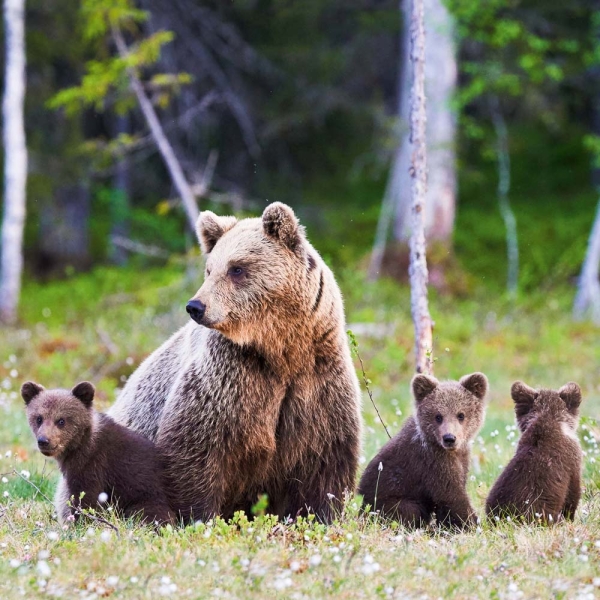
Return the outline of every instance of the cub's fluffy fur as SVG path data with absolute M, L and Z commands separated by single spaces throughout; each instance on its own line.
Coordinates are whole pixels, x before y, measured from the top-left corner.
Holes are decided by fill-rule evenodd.
M 424 375 L 416 375 L 411 383 L 416 406 L 416 414 L 408 419 L 399 433 L 383 447 L 367 467 L 361 479 L 358 491 L 372 510 L 378 510 L 384 516 L 398 520 L 408 526 L 421 526 L 429 523 L 434 512 L 440 524 L 460 527 L 474 523 L 477 517 L 466 493 L 466 482 L 470 459 L 469 443 L 481 427 L 485 411 L 484 399 L 488 388 L 487 378 L 481 372 L 463 376 L 459 382 L 449 381 L 440 383 L 435 378 Z
M 536 390 L 517 380 L 512 386 L 511 394 L 514 401 L 517 423 L 522 433 L 515 455 L 503 471 L 491 490 L 486 503 L 487 515 L 519 517 L 529 521 L 539 519 L 545 522 L 555 522 L 562 518 L 573 519 L 581 494 L 582 451 L 576 433 L 580 404 L 582 399 L 580 387 L 575 383 L 568 383 L 557 391 L 546 389 Z
M 97 412 L 92 407 L 95 390 L 90 382 L 79 383 L 71 391 L 60 389 L 46 390 L 40 385 L 29 381 L 21 387 L 21 394 L 25 402 L 28 420 L 41 452 L 46 456 L 56 459 L 64 479 L 56 500 L 56 509 L 62 523 L 71 515 L 76 519 L 80 509 L 102 507 L 98 497 L 103 493 L 107 496 L 106 504 L 115 506 L 127 517 L 141 515 L 144 521 L 161 523 L 171 520 L 166 496 L 162 488 L 160 463 L 154 444 L 142 436 L 114 422 L 112 418 Z

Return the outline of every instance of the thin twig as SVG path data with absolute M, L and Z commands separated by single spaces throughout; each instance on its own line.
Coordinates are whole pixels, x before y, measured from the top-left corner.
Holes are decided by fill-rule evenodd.
M 95 522 L 101 523 L 109 527 L 115 531 L 117 536 L 120 537 L 120 531 L 116 526 L 105 519 L 99 516 L 93 515 L 88 512 L 83 510 L 79 507 L 72 507 L 76 515 L 82 516 L 87 518 Z
M 52 504 L 52 500 L 49 499 L 39 488 L 39 487 L 23 475 L 13 468 L 12 473 L 19 476 L 22 479 L 30 485 L 47 501 Z
M 369 385 L 369 380 L 367 377 L 362 359 L 358 351 L 358 344 L 356 339 L 352 331 L 348 330 L 348 334 L 350 338 L 351 342 L 351 347 L 353 351 L 356 355 L 360 363 L 363 381 L 365 385 L 367 392 L 380 421 L 389 439 L 393 439 L 389 432 L 374 401 L 373 395 Z

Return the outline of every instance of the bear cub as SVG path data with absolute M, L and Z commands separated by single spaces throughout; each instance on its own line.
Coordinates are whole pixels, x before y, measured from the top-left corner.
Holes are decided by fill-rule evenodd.
M 517 380 L 512 386 L 511 395 L 514 402 L 517 424 L 522 434 L 514 457 L 502 472 L 489 494 L 486 503 L 486 514 L 495 517 L 509 516 L 531 521 L 538 519 L 545 523 L 551 523 L 564 518 L 572 521 L 581 495 L 582 451 L 576 433 L 580 405 L 582 398 L 580 387 L 575 383 L 568 383 L 557 391 L 546 389 L 536 390 Z
M 96 412 L 92 406 L 95 390 L 90 382 L 80 382 L 71 391 L 60 389 L 47 390 L 42 386 L 33 382 L 25 382 L 20 390 L 25 403 L 28 420 L 40 450 L 45 456 L 55 458 L 63 475 L 67 489 L 57 495 L 57 511 L 61 522 L 78 518 L 79 509 L 100 508 L 104 505 L 112 505 L 126 517 L 141 516 L 146 523 L 163 523 L 171 521 L 171 515 L 162 485 L 160 460 L 154 444 L 142 436 L 118 424 L 109 416 Z
M 414 377 L 411 384 L 416 406 L 416 414 L 408 419 L 399 433 L 383 447 L 367 467 L 360 481 L 358 492 L 363 495 L 364 502 L 385 517 L 399 521 L 406 526 L 417 527 L 428 525 L 434 512 L 439 523 L 445 526 L 462 527 L 475 524 L 478 518 L 466 492 L 467 475 L 470 462 L 470 444 L 483 422 L 485 411 L 484 399 L 488 389 L 488 380 L 482 372 L 464 376 L 459 382 L 453 381 L 439 382 L 433 377 L 420 374 Z

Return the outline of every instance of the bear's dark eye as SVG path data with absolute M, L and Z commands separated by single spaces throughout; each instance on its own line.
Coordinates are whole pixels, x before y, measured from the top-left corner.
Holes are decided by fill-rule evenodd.
M 66 423 L 64 418 L 60 418 L 56 423 L 59 428 L 60 428 L 64 427 Z
M 37 415 L 36 422 L 38 426 L 42 424 L 43 420 L 43 418 L 42 416 L 38 416 Z
M 441 423 L 443 422 L 443 418 L 441 414 L 437 414 L 439 415 L 436 415 L 435 419 L 437 423 Z
M 457 417 L 460 422 L 464 421 L 465 416 L 464 413 L 459 413 L 457 416 Z
M 229 268 L 228 273 L 229 276 L 235 279 L 237 279 L 241 278 L 244 274 L 244 269 L 241 267 L 237 266 L 233 266 Z

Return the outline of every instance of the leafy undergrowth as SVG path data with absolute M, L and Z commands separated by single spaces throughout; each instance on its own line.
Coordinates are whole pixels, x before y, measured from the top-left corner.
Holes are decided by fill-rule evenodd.
M 433 296 L 435 372 L 439 378 L 454 378 L 479 369 L 490 378 L 489 408 L 485 425 L 474 444 L 469 493 L 480 512 L 489 487 L 512 454 L 517 438 L 509 392 L 511 383 L 518 378 L 534 386 L 557 387 L 571 380 L 579 381 L 584 391 L 580 435 L 585 453 L 584 498 L 574 523 L 562 523 L 550 528 L 503 523 L 493 528 L 482 522 L 480 530 L 458 534 L 432 530 L 413 532 L 359 514 L 357 499 L 349 499 L 339 520 L 329 528 L 310 520 L 283 525 L 264 515 L 249 523 L 242 515 L 232 524 L 217 521 L 180 529 L 165 528 L 160 532 L 111 518 L 118 531 L 87 518 L 67 531 L 57 525 L 50 502 L 57 477 L 56 466 L 36 452 L 18 393 L 20 383 L 30 378 L 47 385 L 68 387 L 86 378 L 98 385 L 98 407 L 103 410 L 113 402 L 115 393 L 141 360 L 185 320 L 184 303 L 200 285 L 198 270 L 180 262 L 160 269 L 103 269 L 59 283 L 26 286 L 21 326 L 1 332 L 0 386 L 0 598 L 53 596 L 89 598 L 223 597 L 236 598 L 320 598 L 324 597 L 457 598 L 600 597 L 600 427 L 599 330 L 587 323 L 573 323 L 570 318 L 571 290 L 567 289 L 519 298 L 515 304 L 479 289 L 468 301 Z M 385 424 L 395 433 L 411 410 L 409 383 L 412 372 L 412 335 L 408 290 L 388 281 L 369 287 L 355 271 L 338 272 L 345 293 L 349 325 L 356 335 L 369 384 Z M 366 463 L 387 438 L 366 393 L 364 397 L 365 436 L 362 463 Z

